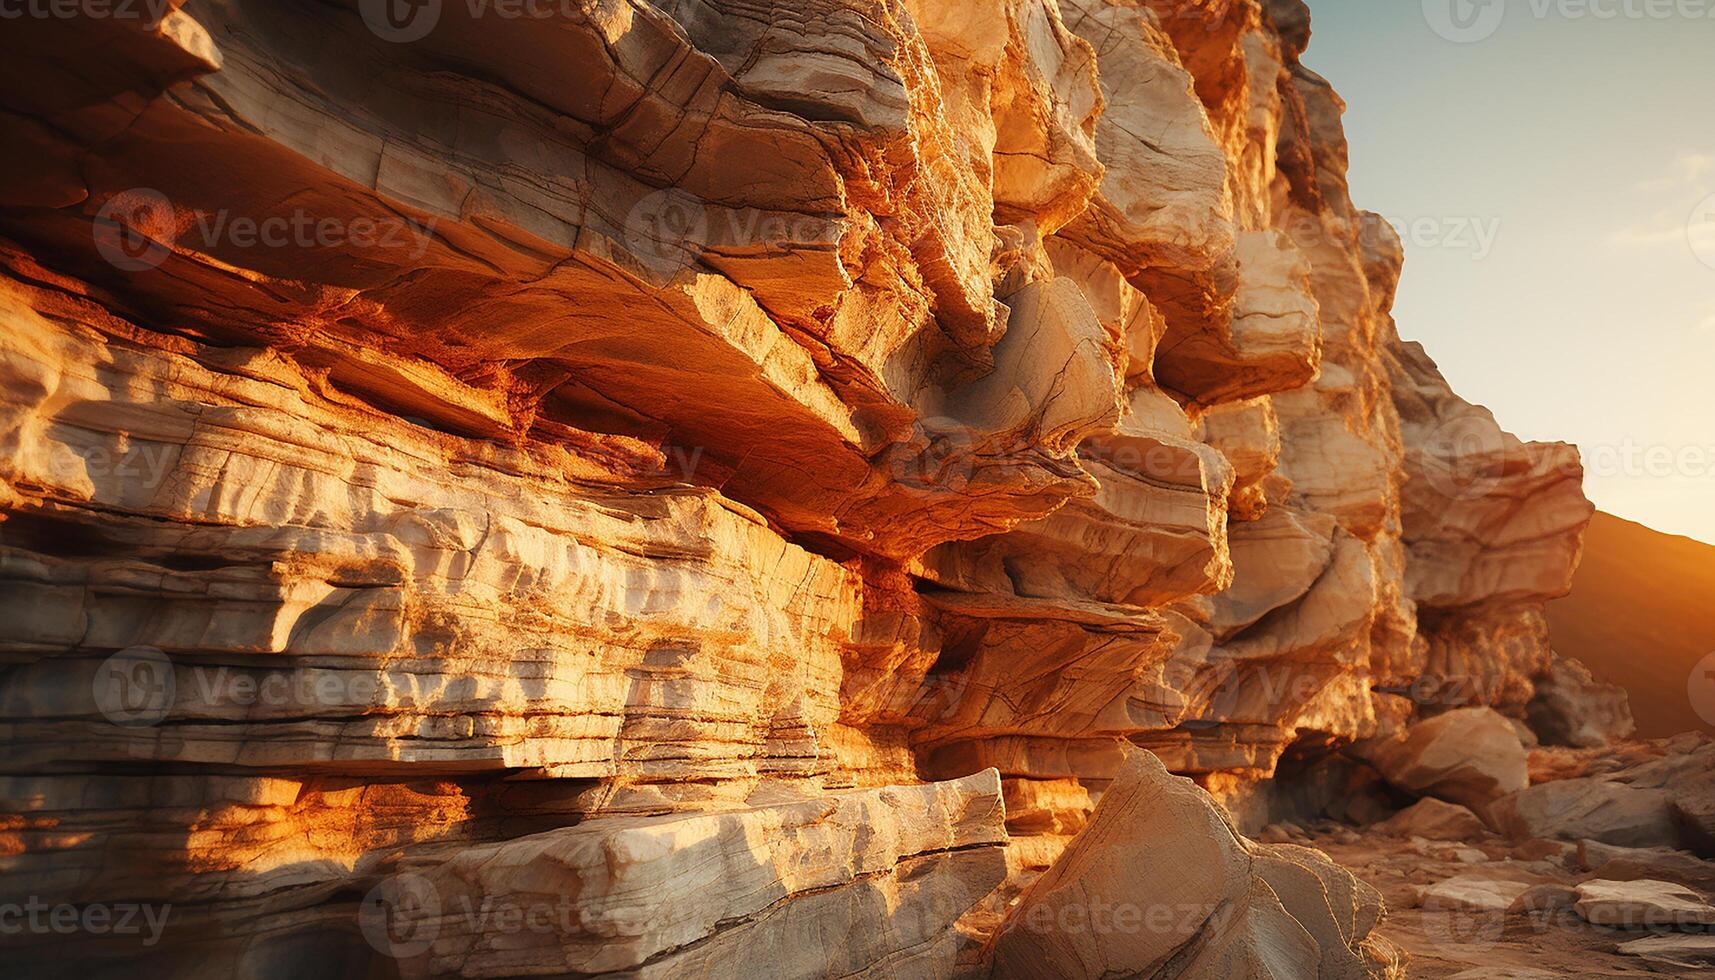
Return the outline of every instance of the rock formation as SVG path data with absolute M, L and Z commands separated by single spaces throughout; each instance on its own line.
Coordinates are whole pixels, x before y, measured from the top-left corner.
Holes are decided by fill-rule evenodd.
M 1299 0 L 807 0 L 588 0 L 527 4 L 165 0 L 146 15 L 11 19 L 0 37 L 0 168 L 0 573 L 3 905 L 160 911 L 159 931 L 25 929 L 8 952 L 37 976 L 1008 976 L 1055 964 L 1069 975 L 1390 977 L 1402 970 L 1373 891 L 1313 850 L 1240 837 L 1285 818 L 1473 781 L 1457 757 L 1436 771 L 1384 762 L 1469 709 L 1496 735 L 1579 694 L 1551 654 L 1541 605 L 1566 591 L 1590 513 L 1574 448 L 1521 443 L 1455 394 L 1389 315 L 1404 255 L 1390 227 L 1349 200 L 1340 97 L 1303 63 L 1310 15 Z M 1181 869 L 1205 917 L 1094 949 L 1058 913 L 1093 893 L 1142 907 L 1132 862 L 1207 853 Z M 1508 776 L 1442 794 L 1551 836 L 1530 788 Z M 1712 810 L 1650 810 L 1688 835 Z M 1645 778 L 1576 792 L 1652 792 Z M 1633 825 L 1594 838 L 1639 844 Z
M 1151 754 L 1136 751 L 1104 794 L 1087 827 L 1048 872 L 1032 883 L 996 934 L 993 964 L 996 975 L 1023 977 L 1179 977 L 1386 976 L 1399 954 L 1369 935 L 1382 913 L 1381 896 L 1318 851 L 1289 844 L 1257 845 L 1240 838 L 1217 804 L 1190 780 L 1171 776 Z

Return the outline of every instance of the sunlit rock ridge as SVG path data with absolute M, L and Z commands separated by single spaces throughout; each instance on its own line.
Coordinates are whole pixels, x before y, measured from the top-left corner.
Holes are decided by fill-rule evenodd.
M 1241 836 L 1338 790 L 1351 746 L 1400 733 L 1416 718 L 1481 704 L 1518 719 L 1553 666 L 1541 606 L 1567 590 L 1590 513 L 1573 447 L 1521 443 L 1455 394 L 1389 315 L 1403 253 L 1391 227 L 1349 200 L 1341 97 L 1305 66 L 1310 14 L 1298 0 L 568 0 L 536 5 L 279 0 L 168 0 L 161 15 L 11 19 L 0 33 L 0 321 L 0 736 L 4 741 L 0 902 L 171 906 L 160 935 L 11 936 L 9 956 L 39 976 L 1016 976 L 1390 976 L 1401 968 L 1375 927 L 1381 900 L 1317 852 Z M 1098 951 L 1054 909 L 1129 881 L 1133 861 L 1168 888 L 1196 878 L 1186 920 Z

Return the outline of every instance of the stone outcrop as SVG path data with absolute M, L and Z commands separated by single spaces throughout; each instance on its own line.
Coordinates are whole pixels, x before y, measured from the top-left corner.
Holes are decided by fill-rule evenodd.
M 1256 978 L 1302 975 L 1388 977 L 1390 951 L 1368 937 L 1383 911 L 1379 895 L 1317 851 L 1288 844 L 1258 845 L 1241 838 L 1215 800 L 1188 779 L 1171 776 L 1151 754 L 1134 751 L 1090 818 L 1089 824 L 1051 869 L 1028 887 L 995 934 L 993 964 L 997 975 L 1011 977 L 1194 976 Z
M 1548 744 L 1592 748 L 1634 735 L 1636 728 L 1626 691 L 1617 686 L 1598 682 L 1586 666 L 1576 660 L 1556 657 L 1547 674 L 1537 680 L 1534 697 L 1526 707 L 1528 723 L 1542 741 Z
M 27 932 L 10 953 L 32 976 L 635 975 L 936 977 L 1056 964 L 1068 974 L 1397 976 L 1376 895 L 1313 849 L 1250 843 L 1240 832 L 1382 789 L 1358 756 L 1480 710 L 1490 735 L 1592 696 L 1552 657 L 1540 606 L 1566 589 L 1590 512 L 1572 447 L 1521 443 L 1454 393 L 1389 312 L 1405 256 L 1390 227 L 1349 200 L 1341 98 L 1304 63 L 1310 14 L 1297 0 L 1180 4 L 1157 0 L 586 0 L 518 5 L 169 0 L 141 15 L 8 18 L 0 46 L 0 511 L 0 900 L 81 911 L 125 902 L 165 916 L 157 934 Z M 1093 947 L 1059 916 L 1074 886 L 1136 903 L 1132 864 L 1167 881 L 1203 919 Z M 1396 787 L 1478 804 L 1511 790 L 1516 820 L 1537 819 L 1514 767 L 1499 760 L 1375 761 Z M 1710 832 L 1712 809 L 1693 799 L 1659 814 L 1687 839 Z M 1615 787 L 1658 793 L 1667 768 Z
M 1526 750 L 1506 718 L 1489 708 L 1463 708 L 1441 714 L 1410 727 L 1400 739 L 1371 741 L 1359 749 L 1389 784 L 1418 795 L 1427 795 L 1479 809 L 1502 797 L 1524 789 L 1530 784 Z
M 1665 847 L 1713 855 L 1710 815 L 1715 807 L 1715 744 L 1693 734 L 1664 742 L 1641 744 L 1643 759 L 1624 759 L 1602 747 L 1575 755 L 1533 777 L 1533 785 L 1495 801 L 1488 813 L 1496 828 L 1517 838 L 1556 838 L 1638 848 Z
M 571 828 L 464 849 L 443 861 L 413 866 L 384 884 L 373 914 L 403 921 L 366 922 L 375 932 L 406 937 L 395 942 L 407 976 L 468 976 L 625 973 L 629 975 L 671 977 L 733 971 L 755 975 L 873 975 L 933 973 L 935 959 L 949 960 L 958 943 L 954 922 L 1005 879 L 1003 812 L 997 775 L 991 771 L 953 783 L 870 790 L 727 812 L 594 819 Z M 463 908 L 522 909 L 534 934 L 523 944 L 481 919 L 450 914 Z M 405 893 L 414 887 L 428 899 L 413 922 Z M 830 943 L 815 940 L 834 921 L 846 931 Z M 564 918 L 528 913 L 568 908 Z

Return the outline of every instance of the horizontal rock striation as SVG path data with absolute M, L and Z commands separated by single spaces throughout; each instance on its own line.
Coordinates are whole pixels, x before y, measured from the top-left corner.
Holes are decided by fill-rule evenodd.
M 1316 852 L 1242 839 L 1358 756 L 1400 760 L 1409 724 L 1457 709 L 1539 719 L 1587 696 L 1549 651 L 1541 604 L 1567 590 L 1590 513 L 1574 448 L 1521 443 L 1455 394 L 1389 314 L 1404 255 L 1392 230 L 1349 200 L 1340 97 L 1303 64 L 1309 14 L 1297 0 L 1185 4 L 1154 0 L 574 0 L 542 6 L 170 0 L 155 15 L 16 19 L 0 35 L 0 349 L 0 902 L 137 906 L 165 916 L 153 935 L 25 933 L 13 945 L 29 973 L 45 976 L 1002 976 L 1059 963 L 1069 974 L 1397 976 L 1398 952 L 1372 935 L 1380 900 Z M 1192 846 L 1214 848 L 1206 898 L 1223 928 L 1096 951 L 1051 910 L 1077 882 Z M 1138 812 L 1144 791 L 1172 796 L 1181 820 Z

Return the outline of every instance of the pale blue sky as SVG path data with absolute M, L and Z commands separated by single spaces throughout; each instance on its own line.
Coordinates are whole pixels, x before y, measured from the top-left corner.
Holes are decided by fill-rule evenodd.
M 1461 395 L 1492 408 L 1503 425 L 1525 438 L 1573 441 L 1585 450 L 1588 493 L 1603 509 L 1666 531 L 1715 540 L 1715 213 L 1698 207 L 1715 193 L 1715 0 L 1487 0 L 1349 0 L 1311 0 L 1314 34 L 1304 61 L 1346 97 L 1355 203 L 1406 226 L 1407 264 L 1395 311 L 1402 336 L 1422 341 Z M 1438 33 L 1462 25 L 1480 40 L 1457 44 Z

